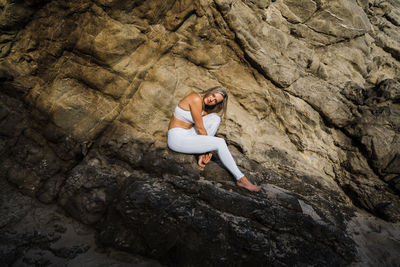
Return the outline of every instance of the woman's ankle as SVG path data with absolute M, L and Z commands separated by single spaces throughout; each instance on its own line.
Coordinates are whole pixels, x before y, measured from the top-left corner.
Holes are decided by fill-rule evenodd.
M 246 189 L 250 191 L 252 191 L 256 192 L 260 191 L 261 187 L 259 186 L 257 186 L 251 183 L 245 175 L 238 180 L 237 181 L 237 185 Z

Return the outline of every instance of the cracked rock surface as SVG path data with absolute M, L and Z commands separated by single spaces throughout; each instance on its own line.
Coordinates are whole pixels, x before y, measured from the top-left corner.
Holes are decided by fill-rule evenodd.
M 396 266 L 400 247 L 400 3 L 395 0 L 300 0 L 164 0 L 132 1 L 110 0 L 73 1 L 5 0 L 0 2 L 0 176 L 4 185 L 11 184 L 24 194 L 24 201 L 30 197 L 49 205 L 41 211 L 45 219 L 55 204 L 73 218 L 62 217 L 61 221 L 76 220 L 89 226 L 102 244 L 129 253 L 154 259 L 167 266 L 245 265 L 260 266 L 314 265 L 318 266 L 375 265 Z M 225 138 L 238 165 L 252 181 L 262 186 L 261 193 L 252 194 L 238 188 L 216 157 L 203 169 L 197 166 L 195 156 L 174 153 L 166 147 L 167 127 L 174 107 L 183 96 L 193 91 L 198 93 L 217 84 L 226 87 L 230 95 L 227 117 L 216 134 Z M 20 238 L 6 221 L 0 228 L 1 235 L 13 235 L 12 243 L 1 241 L 1 253 L 17 264 L 34 265 L 47 263 L 50 256 L 59 257 L 50 244 L 54 241 L 46 234 L 45 246 L 38 247 L 36 237 Z M 61 261 L 72 265 L 77 255 L 89 251 L 79 246 L 68 250 Z M 2 199 L 4 211 L 13 206 L 13 197 Z M 21 215 L 30 212 L 20 205 L 16 212 Z M 50 225 L 40 231 L 53 231 Z M 131 263 L 139 264 L 135 255 Z
M 36 200 L 22 194 L 15 188 L 6 182 L 3 178 L 0 182 L 0 213 L 1 217 L 0 226 L 0 237 L 1 241 L 0 248 L 0 266 L 7 266 L 118 266 L 125 267 L 134 265 L 137 266 L 163 266 L 155 261 L 99 245 L 95 240 L 95 231 L 89 227 L 66 216 L 65 213 L 54 205 L 45 205 Z

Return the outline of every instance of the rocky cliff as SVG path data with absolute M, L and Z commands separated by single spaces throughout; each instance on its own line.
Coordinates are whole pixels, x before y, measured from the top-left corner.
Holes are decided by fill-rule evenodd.
M 310 265 L 321 266 L 376 265 L 397 266 L 400 243 L 400 4 L 397 0 L 163 0 L 93 0 L 89 1 L 3 0 L 0 4 L 0 176 L 22 192 L 46 204 L 57 204 L 70 216 L 96 230 L 97 238 L 103 245 L 152 258 L 167 266 L 265 266 Z M 174 153 L 166 148 L 166 134 L 171 113 L 180 98 L 192 91 L 199 92 L 216 85 L 226 86 L 230 95 L 227 117 L 217 134 L 225 138 L 239 166 L 252 181 L 262 186 L 261 193 L 250 193 L 238 188 L 216 158 L 204 169 L 198 167 L 194 156 Z M 8 255 L 5 263 L 11 265 L 24 256 L 25 250 L 20 248 L 2 249 L 0 255 Z M 0 234 L 4 235 L 13 220 L 5 220 Z M 12 205 L 12 198 L 1 205 Z

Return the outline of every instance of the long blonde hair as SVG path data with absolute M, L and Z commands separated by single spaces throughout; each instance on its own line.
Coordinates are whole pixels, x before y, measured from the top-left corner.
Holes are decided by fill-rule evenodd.
M 209 89 L 202 93 L 202 96 L 206 97 L 212 94 L 216 93 L 220 93 L 223 97 L 223 101 L 222 101 L 214 106 L 208 106 L 203 103 L 203 110 L 204 110 L 208 113 L 217 113 L 221 112 L 221 118 L 225 118 L 226 114 L 228 100 L 228 96 L 227 92 L 225 88 L 221 86 L 217 86 Z

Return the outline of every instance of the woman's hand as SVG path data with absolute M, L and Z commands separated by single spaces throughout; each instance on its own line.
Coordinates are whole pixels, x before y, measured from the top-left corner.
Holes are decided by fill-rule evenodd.
M 204 168 L 207 163 L 211 160 L 212 156 L 212 152 L 208 152 L 208 153 L 203 154 L 199 156 L 198 164 L 199 166 Z

